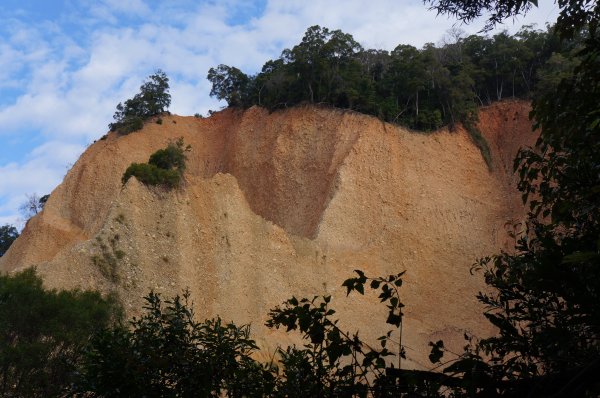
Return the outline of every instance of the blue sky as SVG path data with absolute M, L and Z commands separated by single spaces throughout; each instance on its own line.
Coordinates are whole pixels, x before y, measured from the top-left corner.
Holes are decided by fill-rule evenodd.
M 7 223 L 22 226 L 23 221 L 17 210 L 29 194 L 43 195 L 52 192 L 86 147 L 105 133 L 117 103 L 133 96 L 145 78 L 160 67 L 171 78 L 172 112 L 181 115 L 206 114 L 209 109 L 218 109 L 222 105 L 209 97 L 210 87 L 206 79 L 208 69 L 221 63 L 237 66 L 249 74 L 259 70 L 266 60 L 279 56 L 282 50 L 299 42 L 307 27 L 317 24 L 349 33 L 365 47 L 392 50 L 397 44 L 410 44 L 420 47 L 427 42 L 439 43 L 448 29 L 457 26 L 468 34 L 478 32 L 483 22 L 465 26 L 429 10 L 418 0 L 310 0 L 216 1 L 170 0 L 3 0 L 0 6 L 0 225 Z M 509 22 L 503 27 L 514 33 L 524 24 L 536 23 L 541 27 L 556 20 L 557 8 L 552 1 L 546 0 L 524 18 Z

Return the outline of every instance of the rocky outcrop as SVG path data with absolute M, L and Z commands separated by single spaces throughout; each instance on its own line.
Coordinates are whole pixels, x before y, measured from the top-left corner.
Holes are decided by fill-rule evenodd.
M 268 310 L 291 296 L 332 295 L 343 326 L 372 340 L 384 331 L 384 310 L 373 296 L 347 298 L 341 284 L 356 268 L 377 276 L 407 270 L 401 296 L 407 308 L 402 339 L 407 348 L 408 366 L 426 368 L 427 342 L 441 338 L 459 348 L 464 331 L 485 335 L 490 331 L 474 295 L 484 287 L 481 276 L 471 276 L 470 267 L 477 258 L 512 246 L 505 229 L 524 216 L 509 168 L 518 146 L 534 142 L 526 103 L 507 102 L 482 110 L 480 128 L 492 148 L 493 169 L 490 173 L 479 152 L 463 129 L 425 134 L 409 131 L 354 112 L 308 107 L 300 107 L 272 113 L 256 107 L 246 111 L 226 110 L 207 118 L 165 116 L 161 125 L 149 121 L 142 130 L 123 137 L 113 133 L 89 147 L 51 195 L 43 212 L 29 221 L 21 236 L 0 261 L 0 269 L 9 272 L 35 265 L 49 287 L 91 288 L 118 293 L 130 315 L 140 312 L 143 296 L 151 289 L 171 296 L 189 287 L 199 317 L 219 316 L 240 323 L 252 323 L 254 335 L 269 354 L 277 344 L 295 342 L 294 337 L 263 327 Z M 150 154 L 180 136 L 191 148 L 183 188 L 173 191 L 145 187 L 132 178 L 124 187 L 120 177 L 131 162 L 146 162 Z

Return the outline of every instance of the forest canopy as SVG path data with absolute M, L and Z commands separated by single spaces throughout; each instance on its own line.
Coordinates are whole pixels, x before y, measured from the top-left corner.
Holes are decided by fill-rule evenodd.
M 250 76 L 233 66 L 221 65 L 210 69 L 207 76 L 212 84 L 211 96 L 227 101 L 229 106 L 246 107 L 257 105 L 273 110 L 302 103 L 326 104 L 377 116 L 383 120 L 422 130 L 433 130 L 445 125 L 453 126 L 457 122 L 470 123 L 476 119 L 477 107 L 507 98 L 531 98 L 538 88 L 548 90 L 553 88 L 565 70 L 571 70 L 573 66 L 572 54 L 579 42 L 578 37 L 560 42 L 550 27 L 543 31 L 527 25 L 514 35 L 503 32 L 491 36 L 467 35 L 457 29 L 450 30 L 440 44 L 427 43 L 420 49 L 410 45 L 401 44 L 391 51 L 363 48 L 350 34 L 318 26 L 309 27 L 300 43 L 282 52 L 280 57 L 266 62 L 259 73 Z

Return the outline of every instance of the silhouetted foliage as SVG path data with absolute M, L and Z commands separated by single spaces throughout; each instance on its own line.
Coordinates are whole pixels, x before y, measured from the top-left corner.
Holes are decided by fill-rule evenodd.
M 489 30 L 495 27 L 498 23 L 502 23 L 505 19 L 526 14 L 533 6 L 537 6 L 538 0 L 479 0 L 475 1 L 465 0 L 424 0 L 424 3 L 430 4 L 432 9 L 437 10 L 441 14 L 449 14 L 466 23 L 470 22 L 487 13 L 488 17 L 484 30 Z M 560 10 L 556 26 L 562 38 L 570 38 L 584 26 L 588 26 L 593 34 L 598 26 L 598 15 L 600 15 L 600 5 L 594 0 L 561 0 L 557 2 Z
M 354 291 L 364 295 L 365 288 L 378 291 L 380 300 L 389 309 L 385 323 L 395 328 L 378 338 L 381 347 L 373 348 L 359 338 L 358 333 L 351 333 L 344 331 L 337 326 L 338 321 L 332 317 L 337 312 L 330 307 L 331 297 L 327 296 L 301 299 L 291 298 L 281 306 L 270 311 L 267 326 L 271 328 L 284 328 L 288 331 L 297 330 L 306 342 L 303 348 L 291 347 L 279 350 L 282 371 L 277 380 L 277 396 L 294 397 L 312 396 L 317 397 L 365 397 L 370 393 L 380 396 L 384 393 L 391 393 L 400 391 L 392 378 L 387 376 L 387 368 L 395 369 L 394 357 L 399 368 L 401 359 L 405 356 L 401 341 L 402 311 L 403 305 L 400 300 L 399 289 L 402 283 L 402 273 L 386 277 L 369 278 L 362 271 L 356 270 L 358 277 L 349 279 L 344 282 L 348 294 Z M 390 350 L 390 346 L 398 344 L 400 340 L 396 353 Z M 407 392 L 412 386 L 403 385 Z
M 386 323 L 395 328 L 379 338 L 380 348 L 374 348 L 360 340 L 359 336 L 341 330 L 333 316 L 336 312 L 329 306 L 330 296 L 301 299 L 292 298 L 270 312 L 267 327 L 299 331 L 306 342 L 303 348 L 291 347 L 278 350 L 278 363 L 261 364 L 250 357 L 258 348 L 251 338 L 249 326 L 224 325 L 220 318 L 198 322 L 194 318 L 194 311 L 187 292 L 163 303 L 159 295 L 151 292 L 146 298 L 145 314 L 130 323 L 130 328 L 119 326 L 100 331 L 93 340 L 81 368 L 80 378 L 75 385 L 76 391 L 83 396 L 112 397 L 125 396 L 172 397 L 176 396 L 281 397 L 363 397 L 374 392 L 376 396 L 387 396 L 392 393 L 415 391 L 414 384 L 403 384 L 400 390 L 397 377 L 388 375 L 388 369 L 396 369 L 388 357 L 398 359 L 405 354 L 400 344 L 395 355 L 388 347 L 398 344 L 396 334 L 401 333 L 402 307 L 399 297 L 402 273 L 382 278 L 371 278 L 356 270 L 358 277 L 349 279 L 344 284 L 349 292 L 356 291 L 363 295 L 366 287 L 379 292 L 379 300 L 389 308 Z
M 194 312 L 187 293 L 164 302 L 158 294 L 151 292 L 145 299 L 144 315 L 130 322 L 130 328 L 120 326 L 100 331 L 93 340 L 82 366 L 80 379 L 74 389 L 85 397 L 215 397 L 230 396 L 263 397 L 273 390 L 273 380 L 268 367 L 264 367 L 250 357 L 257 349 L 255 342 L 251 339 L 249 326 L 238 327 L 232 324 L 224 324 L 220 318 L 197 322 L 194 318 Z
M 507 18 L 525 14 L 530 10 L 532 6 L 537 5 L 537 0 L 533 1 L 529 0 L 479 0 L 475 1 L 459 0 L 425 0 L 424 3 L 432 4 L 431 8 L 436 10 L 441 14 L 449 14 L 462 21 L 468 23 L 480 17 L 485 13 L 489 13 L 489 17 L 484 29 L 488 30 L 492 29 L 495 25 L 502 22 Z
M 18 230 L 13 226 L 8 224 L 4 224 L 6 225 L 0 226 L 0 258 L 4 255 L 12 244 L 17 238 L 19 235 Z
M 119 310 L 114 299 L 103 299 L 98 292 L 44 290 L 40 279 L 32 268 L 10 276 L 0 274 L 0 397 L 50 397 L 61 396 L 74 380 L 76 367 L 82 354 L 82 350 L 98 327 L 106 326 L 118 316 Z
M 117 109 L 113 117 L 115 122 L 109 124 L 110 131 L 117 131 L 122 134 L 127 134 L 142 128 L 145 120 L 152 116 L 158 115 L 166 111 L 170 105 L 171 99 L 169 92 L 169 79 L 163 71 L 157 70 L 153 75 L 149 76 L 147 80 L 140 86 L 140 92 L 132 98 L 127 100 L 123 103 L 119 103 L 116 108 Z

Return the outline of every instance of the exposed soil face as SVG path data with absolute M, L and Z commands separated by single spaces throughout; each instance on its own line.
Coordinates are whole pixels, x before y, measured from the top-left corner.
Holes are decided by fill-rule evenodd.
M 532 146 L 539 135 L 539 133 L 532 130 L 529 118 L 529 114 L 531 110 L 529 103 L 519 100 L 506 100 L 481 109 L 479 116 L 479 126 L 492 151 L 492 160 L 495 167 L 495 171 L 501 175 L 507 185 L 515 186 L 517 179 L 513 171 L 513 163 L 518 150 L 523 146 Z
M 8 272 L 35 265 L 49 287 L 81 287 L 117 292 L 131 316 L 140 312 L 143 297 L 151 288 L 166 295 L 178 294 L 188 286 L 200 317 L 220 316 L 238 323 L 252 323 L 254 335 L 266 350 L 294 341 L 294 337 L 264 328 L 267 311 L 293 295 L 309 297 L 322 294 L 331 294 L 343 326 L 371 340 L 384 333 L 384 310 L 373 296 L 347 298 L 340 284 L 358 268 L 374 276 L 407 271 L 401 297 L 406 306 L 403 341 L 408 347 L 407 367 L 427 368 L 427 342 L 440 338 L 459 351 L 464 331 L 485 335 L 491 331 L 474 296 L 484 286 L 480 276 L 470 276 L 469 268 L 477 258 L 512 247 L 506 232 L 506 224 L 524 217 L 509 169 L 519 146 L 534 143 L 526 103 L 504 102 L 481 110 L 480 129 L 491 145 L 494 171 L 489 172 L 480 154 L 463 129 L 453 133 L 443 130 L 430 134 L 413 133 L 358 113 L 303 107 L 272 113 L 256 107 L 246 111 L 226 110 L 205 119 L 164 115 L 162 125 L 149 121 L 143 130 L 123 137 L 113 133 L 89 147 L 51 195 L 43 212 L 29 221 L 22 235 L 0 261 L 0 269 Z M 120 177 L 131 162 L 145 162 L 152 153 L 180 136 L 191 146 L 183 189 L 172 191 L 145 187 L 132 178 L 123 188 Z M 113 265 L 114 277 L 106 276 Z
M 273 222 L 292 234 L 313 239 L 316 235 L 321 218 L 333 194 L 335 179 L 343 162 L 358 138 L 360 132 L 371 121 L 358 114 L 343 112 L 310 110 L 306 108 L 295 108 L 285 112 L 277 112 L 269 115 L 265 109 L 253 108 L 246 112 L 239 129 L 233 133 L 224 171 L 235 176 L 252 210 L 266 219 Z M 268 119 L 268 127 L 261 123 Z

